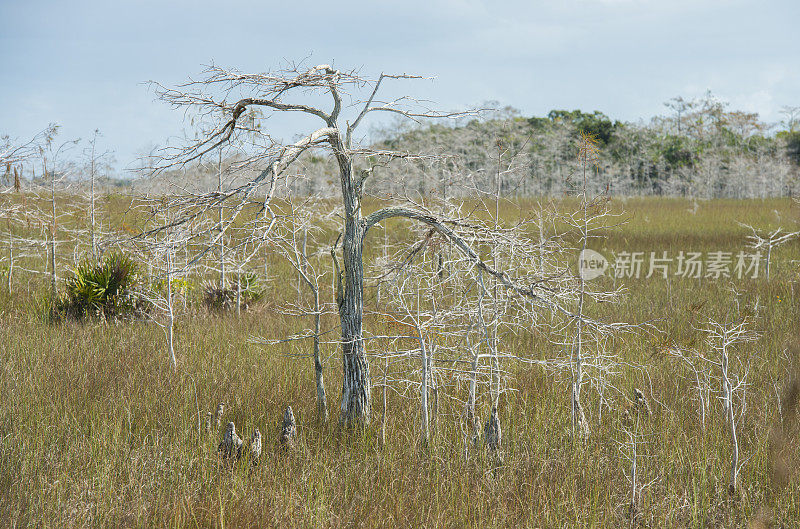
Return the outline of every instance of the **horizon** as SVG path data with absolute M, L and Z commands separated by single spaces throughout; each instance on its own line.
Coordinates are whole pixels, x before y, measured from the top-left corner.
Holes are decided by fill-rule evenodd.
M 284 6 L 276 22 L 270 5 L 241 1 L 225 11 L 229 17 L 209 12 L 211 3 L 177 2 L 164 7 L 151 2 L 109 7 L 95 1 L 64 5 L 48 0 L 17 5 L 0 2 L 0 17 L 15 23 L 0 38 L 6 52 L 0 60 L 3 72 L 14 72 L 12 81 L 0 86 L 0 133 L 24 141 L 53 122 L 61 126 L 59 140 L 88 139 L 96 128 L 101 131 L 100 148 L 114 150 L 116 173 L 123 178 L 135 166 L 137 155 L 188 130 L 180 113 L 157 101 L 145 82 L 152 80 L 171 86 L 201 72 L 203 64 L 215 63 L 249 72 L 264 71 L 290 61 L 331 64 L 342 69 L 357 68 L 369 75 L 387 71 L 415 73 L 436 79 L 401 85 L 404 93 L 432 101 L 441 109 L 464 109 L 489 101 L 518 109 L 522 116 L 545 116 L 550 109 L 601 111 L 613 120 L 636 123 L 669 112 L 663 104 L 673 97 L 698 98 L 708 90 L 735 110 L 757 113 L 767 124 L 781 121 L 780 107 L 800 104 L 800 73 L 792 66 L 800 51 L 800 40 L 793 37 L 791 24 L 800 14 L 800 6 L 784 0 L 754 9 L 748 2 L 717 0 L 671 2 L 667 5 L 647 0 L 573 1 L 557 6 L 513 1 L 496 8 L 472 0 L 363 7 L 352 1 L 333 13 L 322 14 L 315 6 Z M 300 130 L 292 120 L 274 120 L 274 135 L 287 139 Z

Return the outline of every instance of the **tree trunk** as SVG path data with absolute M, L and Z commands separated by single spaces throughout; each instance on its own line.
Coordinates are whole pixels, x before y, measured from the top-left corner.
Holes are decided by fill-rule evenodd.
M 167 288 L 167 304 L 168 312 L 167 316 L 168 320 L 167 325 L 167 334 L 168 350 L 169 356 L 173 369 L 177 369 L 177 361 L 174 349 L 174 318 L 173 303 L 172 280 L 172 261 L 171 254 L 168 253 L 167 258 L 167 267 L 168 267 L 166 276 Z
M 92 259 L 93 263 L 97 261 L 96 241 L 95 232 L 95 145 L 93 141 L 92 146 L 92 151 L 90 175 L 91 179 L 90 200 L 90 242 Z
M 728 398 L 729 404 L 727 417 L 729 424 L 732 447 L 732 455 L 730 476 L 729 491 L 732 495 L 736 492 L 738 484 L 738 471 L 739 451 L 735 420 L 735 415 L 733 407 L 730 403 L 731 395 L 729 390 Z
M 219 252 L 219 288 L 223 295 L 225 294 L 224 290 L 226 281 L 224 237 L 223 235 L 224 227 L 223 223 L 224 219 L 224 207 L 222 202 L 220 201 L 218 208 L 218 222 L 219 240 L 218 244 Z M 220 149 L 219 153 L 217 173 L 218 179 L 218 193 L 222 193 L 222 150 Z
M 770 278 L 770 269 L 771 259 L 772 241 L 769 241 L 769 245 L 767 250 L 766 267 L 766 278 L 769 282 Z
M 341 407 L 341 423 L 347 425 L 358 423 L 368 424 L 371 410 L 369 366 L 366 358 L 362 333 L 363 325 L 363 291 L 362 228 L 360 224 L 353 223 L 348 218 L 343 246 L 344 280 L 341 286 L 342 291 L 341 302 L 339 306 L 343 355 L 343 383 Z
M 472 432 L 472 443 L 477 443 L 479 436 L 479 429 L 478 422 L 476 418 L 476 403 L 477 381 L 479 361 L 479 345 L 475 345 L 474 352 L 471 361 L 471 368 L 469 382 L 469 390 L 466 408 L 467 423 Z
M 321 312 L 319 294 L 318 288 L 314 288 L 314 297 L 314 338 L 313 349 L 316 380 L 317 406 L 318 418 L 322 421 L 326 421 L 328 416 L 327 403 L 323 375 L 323 367 L 321 359 L 320 350 Z
M 589 428 L 581 401 L 581 394 L 583 375 L 583 322 L 585 291 L 585 278 L 580 274 L 578 316 L 576 328 L 575 346 L 573 359 L 574 363 L 573 368 L 572 403 L 573 433 L 583 439 L 589 439 Z M 582 147 L 582 159 L 583 175 L 581 199 L 581 207 L 583 215 L 583 222 L 581 230 L 581 252 L 586 252 L 589 236 L 588 217 L 587 170 L 591 145 L 585 138 Z
M 431 432 L 431 436 L 434 440 L 437 434 L 438 424 L 439 398 L 439 389 L 435 377 L 430 377 L 431 383 L 431 391 L 433 403 L 432 404 L 430 427 Z M 428 372 L 431 372 L 430 366 Z
M 430 437 L 429 428 L 428 399 L 428 394 L 429 362 L 427 349 L 422 336 L 419 339 L 422 364 L 422 378 L 420 386 L 421 394 L 421 410 L 422 414 L 421 435 L 421 442 L 424 448 L 428 447 Z M 418 330 L 421 336 L 421 331 L 418 328 Z
M 13 296 L 13 281 L 14 261 L 13 244 L 14 246 L 13 234 L 9 225 L 9 262 L 7 280 L 7 287 L 9 296 Z
M 361 213 L 360 192 L 354 180 L 351 161 L 345 154 L 345 148 L 339 137 L 335 136 L 331 141 L 339 166 L 345 219 L 343 241 L 343 280 L 340 279 L 338 300 L 341 329 L 341 339 L 343 354 L 343 379 L 340 422 L 344 425 L 360 424 L 365 426 L 369 423 L 371 411 L 369 365 L 366 357 L 362 332 L 363 324 L 363 241 L 365 226 Z
M 722 360 L 721 364 L 722 370 L 723 396 L 724 414 L 726 421 L 729 419 L 729 410 L 732 406 L 731 399 L 732 394 L 728 374 L 728 356 L 725 344 L 723 342 L 722 353 Z
M 55 187 L 55 171 L 51 171 L 51 214 L 50 237 L 50 260 L 51 286 L 51 291 L 52 299 L 55 300 L 57 296 L 57 276 L 55 259 L 56 245 L 55 239 L 56 233 L 56 210 Z M 44 174 L 47 175 L 46 162 L 44 162 Z
M 241 295 L 242 291 L 241 289 L 242 277 L 242 273 L 241 269 L 237 271 L 236 296 L 236 316 L 239 317 L 241 316 L 241 304 L 242 306 Z

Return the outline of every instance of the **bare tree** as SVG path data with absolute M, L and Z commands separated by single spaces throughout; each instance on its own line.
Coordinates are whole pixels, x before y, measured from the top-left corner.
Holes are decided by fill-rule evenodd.
M 189 261 L 180 262 L 178 257 L 179 251 L 202 235 L 208 227 L 209 222 L 197 221 L 186 223 L 175 223 L 172 210 L 150 201 L 144 201 L 138 206 L 150 212 L 149 222 L 157 224 L 160 228 L 147 231 L 132 239 L 138 248 L 137 257 L 148 264 L 151 273 L 147 281 L 142 284 L 138 294 L 149 306 L 145 309 L 150 319 L 164 330 L 168 357 L 173 369 L 177 369 L 177 358 L 174 345 L 174 326 L 176 317 L 175 296 L 176 278 L 192 267 L 193 263 Z M 222 403 L 218 409 L 217 423 L 222 414 L 223 408 Z M 170 198 L 164 198 L 162 202 L 168 202 Z
M 639 512 L 638 507 L 639 500 L 643 491 L 651 486 L 659 479 L 655 478 L 647 482 L 643 482 L 639 461 L 648 457 L 641 453 L 640 446 L 646 444 L 649 436 L 640 432 L 640 418 L 637 416 L 634 423 L 622 431 L 624 437 L 624 441 L 617 441 L 618 448 L 622 459 L 629 463 L 628 471 L 624 473 L 630 485 L 630 499 L 628 513 L 631 519 L 631 525 L 636 526 Z
M 618 215 L 612 214 L 609 208 L 609 197 L 604 193 L 592 195 L 589 190 L 589 179 L 598 161 L 599 151 L 597 140 L 592 135 L 581 133 L 577 159 L 579 180 L 575 186 L 580 205 L 573 214 L 562 216 L 562 220 L 573 228 L 578 237 L 579 264 L 578 283 L 576 290 L 577 304 L 575 315 L 570 324 L 574 323 L 574 334 L 570 335 L 571 329 L 567 329 L 565 344 L 569 345 L 571 359 L 570 368 L 572 378 L 571 399 L 573 433 L 582 438 L 588 438 L 590 431 L 581 397 L 587 365 L 594 369 L 598 375 L 589 377 L 587 381 L 594 383 L 600 388 L 601 406 L 605 388 L 608 383 L 605 376 L 609 371 L 609 363 L 613 364 L 617 361 L 604 351 L 602 341 L 612 333 L 626 326 L 606 325 L 602 326 L 586 324 L 591 321 L 587 316 L 589 301 L 615 301 L 619 296 L 621 289 L 607 290 L 590 286 L 587 282 L 586 270 L 582 266 L 591 242 L 600 238 L 599 232 L 619 224 Z
M 57 286 L 56 259 L 56 235 L 59 215 L 56 208 L 56 189 L 67 180 L 73 168 L 63 162 L 60 155 L 69 150 L 76 142 L 66 142 L 57 147 L 53 147 L 59 126 L 51 123 L 48 127 L 24 143 L 15 143 L 7 136 L 0 138 L 0 163 L 5 166 L 10 188 L 3 193 L 10 199 L 3 203 L 5 226 L 8 231 L 8 254 L 7 287 L 11 292 L 13 281 L 13 273 L 17 267 L 15 262 L 26 256 L 42 256 L 41 247 L 45 248 L 44 267 L 50 274 L 51 295 L 55 297 Z M 30 188 L 30 201 L 22 194 L 22 203 L 10 200 L 12 192 L 23 193 L 23 162 L 30 165 L 30 179 L 26 186 Z M 28 227 L 39 227 L 41 237 L 20 236 L 15 233 L 15 225 L 23 219 Z M 35 161 L 41 161 L 42 177 L 39 182 L 35 177 Z M 13 184 L 10 177 L 13 173 Z
M 721 323 L 711 319 L 699 330 L 706 335 L 708 351 L 671 348 L 670 354 L 689 366 L 696 378 L 700 398 L 701 416 L 705 427 L 705 409 L 709 399 L 706 395 L 717 394 L 723 404 L 723 416 L 728 428 L 732 450 L 729 489 L 731 493 L 736 492 L 738 485 L 738 475 L 741 468 L 737 421 L 745 414 L 747 380 L 750 370 L 752 355 L 735 354 L 737 345 L 757 339 L 758 335 L 749 329 L 750 322 L 745 319 L 739 321 Z
M 401 269 L 392 285 L 388 305 L 394 311 L 386 316 L 403 331 L 392 340 L 396 345 L 392 354 L 397 357 L 402 355 L 414 359 L 418 366 L 419 377 L 420 417 L 420 439 L 422 447 L 428 447 L 431 437 L 431 412 L 429 403 L 431 390 L 435 388 L 438 396 L 438 386 L 436 382 L 435 360 L 438 360 L 437 349 L 447 347 L 444 337 L 449 332 L 444 325 L 448 315 L 447 309 L 442 300 L 437 304 L 436 297 L 442 294 L 444 285 L 440 283 L 434 269 L 418 263 L 417 266 L 406 266 Z M 417 347 L 408 349 L 404 347 L 410 340 L 416 342 Z M 410 372 L 404 378 L 411 378 Z M 415 383 L 409 379 L 410 384 Z
M 755 340 L 757 335 L 748 329 L 749 322 L 745 320 L 738 323 L 721 323 L 711 320 L 703 330 L 709 339 L 709 344 L 712 350 L 718 357 L 717 363 L 720 369 L 725 420 L 728 424 L 731 439 L 732 453 L 729 489 L 732 494 L 738 487 L 738 475 L 740 468 L 739 443 L 737 433 L 737 415 L 734 400 L 735 395 L 741 394 L 739 412 L 744 414 L 745 394 L 750 365 L 749 361 L 745 362 L 739 357 L 733 357 L 734 346 L 739 343 Z M 732 357 L 736 360 L 739 369 L 734 369 Z
M 322 263 L 327 257 L 327 247 L 323 247 L 320 240 L 326 228 L 330 227 L 332 215 L 326 205 L 315 199 L 293 200 L 289 198 L 279 210 L 272 208 L 274 215 L 284 219 L 269 235 L 270 247 L 284 258 L 297 273 L 311 297 L 310 307 L 301 300 L 289 306 L 286 312 L 294 316 L 311 316 L 313 321 L 312 328 L 288 339 L 273 340 L 265 342 L 275 344 L 312 338 L 313 343 L 312 355 L 314 366 L 318 418 L 324 422 L 328 416 L 328 407 L 323 373 L 325 365 L 320 346 L 323 336 L 321 326 L 322 316 L 336 309 L 322 302 L 320 285 L 326 273 Z
M 24 215 L 24 193 L 22 183 L 23 163 L 28 163 L 38 155 L 40 145 L 56 133 L 56 125 L 51 126 L 24 143 L 16 143 L 7 136 L 0 137 L 0 167 L 6 168 L 0 191 L 0 217 L 5 220 L 5 227 L 8 233 L 6 238 L 8 246 L 6 273 L 6 287 L 10 295 L 13 293 L 13 280 L 15 261 L 18 257 L 15 253 L 15 225 Z M 13 196 L 17 194 L 22 197 L 22 201 L 17 200 Z
M 792 106 L 786 105 L 781 107 L 780 113 L 784 115 L 785 117 L 783 124 L 789 132 L 795 132 L 800 122 L 800 106 Z
M 75 146 L 79 140 L 66 141 L 56 147 L 54 143 L 57 127 L 50 136 L 45 137 L 42 144 L 38 147 L 40 160 L 42 165 L 43 181 L 48 188 L 50 211 L 48 222 L 47 243 L 49 255 L 49 266 L 51 289 L 51 295 L 54 300 L 57 296 L 57 282 L 58 278 L 56 257 L 58 224 L 59 215 L 57 209 L 56 191 L 62 189 L 69 181 L 75 170 L 73 166 L 62 163 L 61 156 Z
M 680 96 L 671 98 L 668 102 L 664 103 L 664 105 L 676 113 L 674 120 L 676 125 L 676 132 L 678 136 L 682 136 L 682 124 L 687 115 L 693 110 L 697 103 L 692 100 L 687 100 Z
M 749 247 L 759 251 L 766 250 L 766 267 L 765 272 L 767 280 L 770 280 L 771 272 L 771 264 L 772 250 L 777 247 L 800 237 L 800 231 L 788 232 L 784 232 L 782 227 L 768 233 L 764 233 L 749 225 L 738 223 L 742 226 L 752 230 L 752 235 L 747 235 L 747 241 Z
M 51 123 L 43 130 L 27 141 L 21 142 L 14 140 L 8 135 L 0 136 L 0 166 L 14 166 L 21 163 L 26 162 L 38 156 L 40 146 L 46 143 L 56 135 L 59 127 L 55 124 Z
M 89 140 L 89 146 L 84 153 L 87 160 L 88 175 L 90 180 L 89 198 L 90 242 L 91 256 L 93 261 L 96 261 L 99 257 L 96 228 L 97 224 L 96 215 L 97 179 L 99 171 L 108 171 L 107 161 L 111 154 L 111 151 L 98 152 L 97 147 L 97 140 L 101 135 L 99 129 L 95 129 L 91 140 Z
M 397 200 L 366 215 L 362 211 L 362 199 L 371 174 L 392 162 L 420 160 L 420 156 L 395 150 L 370 148 L 358 144 L 356 135 L 367 117 L 377 113 L 390 113 L 414 120 L 459 117 L 465 113 L 444 113 L 431 110 L 407 96 L 387 101 L 378 97 L 383 84 L 394 80 L 419 78 L 415 76 L 382 74 L 372 79 L 353 71 L 343 71 L 326 64 L 308 69 L 294 67 L 262 74 L 247 74 L 214 66 L 208 67 L 202 78 L 172 89 L 155 84 L 158 97 L 176 107 L 189 109 L 201 117 L 200 138 L 179 148 L 162 150 L 155 167 L 163 171 L 195 161 L 224 145 L 235 144 L 244 156 L 236 168 L 253 172 L 242 184 L 225 191 L 194 195 L 184 203 L 191 205 L 183 219 L 196 218 L 212 210 L 223 200 L 234 199 L 236 204 L 224 225 L 229 225 L 242 209 L 255 203 L 255 192 L 261 189 L 263 209 L 268 208 L 278 179 L 286 177 L 297 160 L 306 152 L 327 151 L 335 160 L 339 179 L 343 271 L 337 282 L 343 365 L 343 381 L 340 420 L 342 424 L 365 423 L 370 419 L 370 376 L 363 335 L 363 295 L 364 281 L 363 248 L 372 227 L 389 219 L 403 219 L 426 225 L 469 260 L 499 287 L 525 299 L 537 307 L 555 311 L 568 318 L 578 317 L 562 304 L 562 277 L 541 277 L 526 267 L 505 271 L 488 264 L 472 246 L 475 241 L 489 245 L 502 240 L 502 232 L 488 238 L 489 230 L 460 216 L 441 216 L 418 202 Z M 270 112 L 298 113 L 319 121 L 321 126 L 288 145 L 252 126 L 247 114 L 254 108 Z M 600 324 L 583 317 L 584 325 Z M 330 103 L 327 111 L 322 104 L 326 97 Z M 296 102 L 297 97 L 305 97 L 307 102 Z

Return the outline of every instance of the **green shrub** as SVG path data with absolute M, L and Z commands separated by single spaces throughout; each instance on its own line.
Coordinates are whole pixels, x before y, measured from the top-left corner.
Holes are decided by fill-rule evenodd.
M 203 303 L 209 310 L 220 311 L 235 309 L 237 296 L 237 290 L 241 287 L 241 303 L 243 310 L 259 300 L 265 295 L 265 288 L 262 283 L 257 274 L 253 272 L 246 272 L 241 274 L 237 274 L 233 276 L 231 287 L 221 288 L 217 284 L 206 283 L 204 290 Z
M 235 277 L 233 291 L 237 291 L 237 284 L 241 281 L 241 294 L 243 302 L 249 305 L 260 300 L 265 295 L 265 289 L 258 275 L 253 272 L 247 272 Z
M 99 263 L 84 261 L 77 266 L 71 278 L 67 279 L 65 291 L 56 304 L 56 311 L 61 315 L 82 319 L 88 316 L 102 316 L 106 318 L 116 318 L 133 312 L 136 304 L 132 291 L 138 277 L 138 266 L 134 260 L 121 252 L 107 254 Z

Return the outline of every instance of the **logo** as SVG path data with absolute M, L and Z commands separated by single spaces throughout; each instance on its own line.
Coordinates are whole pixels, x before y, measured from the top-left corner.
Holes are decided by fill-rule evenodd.
M 585 249 L 579 254 L 578 269 L 580 277 L 585 280 L 590 280 L 602 276 L 609 267 L 608 261 L 603 255 L 596 251 L 589 249 Z

